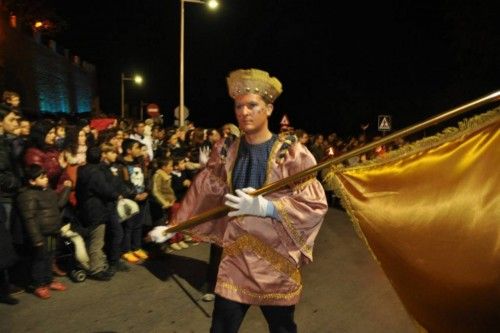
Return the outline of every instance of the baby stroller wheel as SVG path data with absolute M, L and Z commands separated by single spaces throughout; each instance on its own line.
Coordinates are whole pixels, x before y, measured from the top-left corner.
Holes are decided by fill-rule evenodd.
M 70 274 L 71 279 L 76 282 L 82 282 L 86 280 L 87 275 L 85 271 L 83 270 L 72 270 Z

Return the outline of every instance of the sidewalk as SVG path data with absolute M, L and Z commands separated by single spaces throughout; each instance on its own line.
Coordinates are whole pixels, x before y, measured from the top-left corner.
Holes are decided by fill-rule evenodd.
M 87 280 L 82 283 L 74 283 L 65 278 L 59 278 L 69 286 L 66 292 L 54 292 L 51 299 L 43 301 L 28 293 L 16 296 L 21 302 L 16 306 L 0 305 L 0 332 L 156 332 L 201 333 L 209 331 L 213 303 L 201 302 L 201 287 L 207 265 L 209 246 L 205 243 L 161 257 L 153 258 L 143 265 L 133 267 L 131 272 L 118 274 L 109 282 Z M 314 263 L 303 268 L 304 295 L 296 310 L 296 321 L 300 332 L 313 333 L 346 332 L 394 333 L 417 332 L 383 273 L 353 229 L 344 212 L 336 209 L 330 209 L 316 243 Z M 258 307 L 251 307 L 240 329 L 240 333 L 256 333 L 267 332 L 267 325 Z

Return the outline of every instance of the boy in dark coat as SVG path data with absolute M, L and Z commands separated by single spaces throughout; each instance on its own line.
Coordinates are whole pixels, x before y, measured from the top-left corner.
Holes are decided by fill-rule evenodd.
M 105 238 L 105 230 L 106 224 L 112 217 L 112 207 L 115 207 L 116 202 L 120 197 L 119 189 L 114 186 L 113 175 L 109 169 L 109 165 L 101 163 L 102 153 L 100 147 L 90 147 L 87 152 L 87 164 L 79 167 L 77 177 L 78 181 L 76 185 L 76 195 L 79 206 L 79 215 L 83 227 L 87 229 L 88 237 L 86 241 L 87 249 L 90 259 L 90 277 L 97 280 L 106 281 L 110 280 L 114 273 L 108 269 L 109 266 L 103 250 Z
M 71 182 L 67 180 L 64 184 L 64 189 L 58 197 L 57 193 L 49 187 L 49 183 L 46 171 L 39 165 L 34 164 L 27 167 L 25 171 L 25 175 L 28 182 L 26 186 L 21 189 L 17 199 L 20 212 L 26 227 L 26 229 L 33 246 L 32 271 L 32 282 L 34 289 L 34 294 L 42 299 L 46 299 L 50 297 L 50 290 L 55 290 L 62 291 L 66 290 L 66 286 L 59 282 L 53 280 L 52 271 L 52 263 L 57 240 L 62 223 L 60 209 L 66 204 L 71 188 Z

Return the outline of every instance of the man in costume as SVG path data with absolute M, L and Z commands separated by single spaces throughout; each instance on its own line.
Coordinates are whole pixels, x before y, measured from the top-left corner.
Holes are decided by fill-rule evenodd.
M 287 177 L 315 165 L 316 161 L 311 153 L 291 135 L 277 136 L 268 129 L 268 117 L 272 114 L 274 101 L 282 93 L 282 86 L 278 79 L 261 70 L 253 69 L 240 69 L 230 73 L 227 79 L 229 94 L 234 100 L 236 118 L 243 134 L 240 139 L 231 135 L 217 143 L 213 148 L 206 166 L 197 176 L 190 187 L 172 224 L 182 223 L 191 217 L 223 204 L 232 208 L 228 215 L 188 229 L 193 235 L 222 247 L 223 251 L 218 273 L 215 291 L 216 295 L 211 332 L 237 332 L 250 305 L 259 305 L 272 332 L 297 332 L 293 316 L 302 291 L 300 267 L 312 261 L 313 246 L 328 207 L 324 191 L 321 184 L 314 177 L 295 183 L 266 196 L 250 196 L 255 189 Z

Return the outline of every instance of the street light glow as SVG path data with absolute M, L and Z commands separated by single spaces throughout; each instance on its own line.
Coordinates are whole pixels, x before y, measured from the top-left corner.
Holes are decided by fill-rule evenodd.
M 218 8 L 219 4 L 217 0 L 209 0 L 207 3 L 208 7 L 213 10 L 216 10 L 214 9 Z
M 139 85 L 142 84 L 143 80 L 142 76 L 138 75 L 135 75 L 134 78 L 134 82 Z

